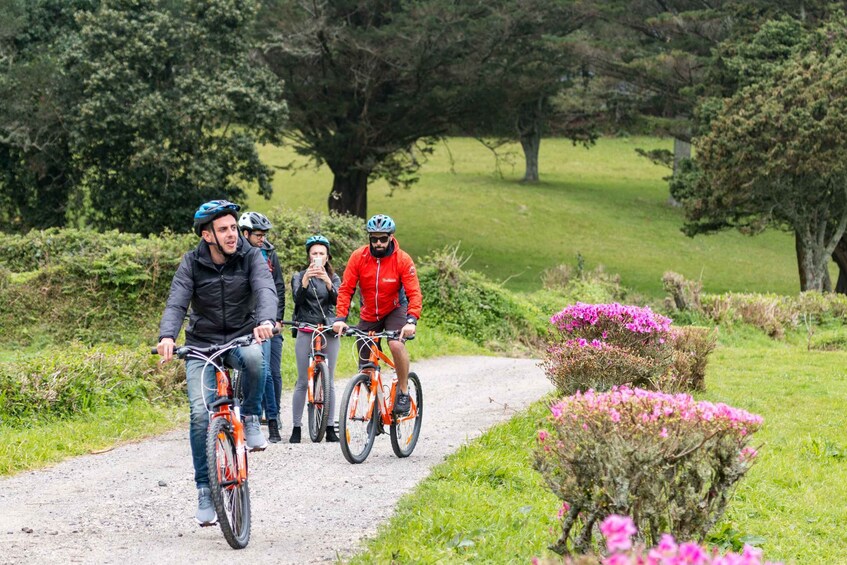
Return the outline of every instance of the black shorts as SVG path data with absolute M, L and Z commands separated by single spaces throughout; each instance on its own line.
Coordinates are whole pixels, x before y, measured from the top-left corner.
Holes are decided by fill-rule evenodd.
M 363 332 L 399 331 L 405 326 L 407 317 L 407 305 L 401 304 L 386 316 L 377 321 L 360 321 L 355 327 Z M 367 362 L 369 358 L 369 349 L 363 340 L 359 340 L 358 346 L 360 361 L 362 363 Z M 396 337 L 393 341 L 397 341 Z

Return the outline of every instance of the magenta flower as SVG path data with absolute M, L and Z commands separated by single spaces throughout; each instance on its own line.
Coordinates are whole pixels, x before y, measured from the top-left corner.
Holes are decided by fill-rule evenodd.
M 611 553 L 619 551 L 626 551 L 632 548 L 632 543 L 631 538 L 637 531 L 633 522 L 629 516 L 609 515 L 602 523 L 600 527 L 601 532 L 606 539 L 607 550 Z

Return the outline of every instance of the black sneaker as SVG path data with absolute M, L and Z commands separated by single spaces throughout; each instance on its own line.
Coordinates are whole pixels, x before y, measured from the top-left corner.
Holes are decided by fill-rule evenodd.
M 269 435 L 268 440 L 272 443 L 277 443 L 281 441 L 281 437 L 279 431 L 278 419 L 271 419 L 268 421 L 268 425 Z
M 333 426 L 327 426 L 325 438 L 325 442 L 339 442 L 339 439 Z
M 411 407 L 410 398 L 409 394 L 397 391 L 395 403 L 393 409 L 394 414 L 401 416 L 405 416 L 409 414 Z
M 293 427 L 292 432 L 292 433 L 289 439 L 289 443 L 300 443 L 301 441 L 301 427 Z

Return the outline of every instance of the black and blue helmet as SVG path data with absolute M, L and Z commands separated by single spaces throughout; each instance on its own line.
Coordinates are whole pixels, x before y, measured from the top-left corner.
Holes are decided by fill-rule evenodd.
M 305 245 L 306 250 L 307 254 L 308 254 L 312 246 L 318 244 L 326 246 L 328 257 L 331 257 L 330 250 L 330 243 L 328 239 L 321 234 L 311 236 L 306 240 Z
M 195 233 L 199 236 L 204 226 L 220 216 L 230 214 L 238 221 L 237 213 L 240 209 L 240 206 L 226 200 L 221 199 L 207 202 L 201 205 L 194 214 L 194 219 L 193 224 Z
M 386 215 L 378 214 L 373 216 L 367 221 L 366 228 L 368 233 L 386 233 L 391 234 L 395 233 L 396 225 L 393 219 Z

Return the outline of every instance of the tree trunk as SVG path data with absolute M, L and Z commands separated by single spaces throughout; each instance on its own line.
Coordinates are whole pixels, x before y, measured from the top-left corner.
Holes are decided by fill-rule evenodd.
M 521 135 L 520 142 L 524 152 L 525 158 L 525 175 L 521 182 L 539 182 L 539 154 L 541 138 L 540 128 L 536 128 L 532 134 Z
M 545 114 L 546 99 L 542 97 L 532 103 L 521 105 L 517 121 L 517 128 L 520 141 L 525 157 L 525 175 L 521 182 L 539 182 L 539 152 Z
M 839 269 L 839 273 L 835 288 L 835 293 L 847 294 L 847 240 L 843 235 L 833 252 L 832 257 Z
M 801 291 L 807 289 L 807 282 L 809 279 L 809 274 L 806 270 L 805 252 L 799 233 L 795 232 L 795 249 L 797 261 L 799 278 Z
M 674 137 L 674 149 L 673 172 L 673 176 L 676 177 L 682 160 L 691 158 L 691 143 Z M 681 203 L 676 200 L 672 195 L 669 195 L 667 202 L 671 206 L 676 207 L 680 207 Z
M 367 198 L 368 180 L 370 172 L 357 169 L 334 173 L 332 190 L 328 198 L 328 210 L 353 215 L 363 218 L 367 218 Z

